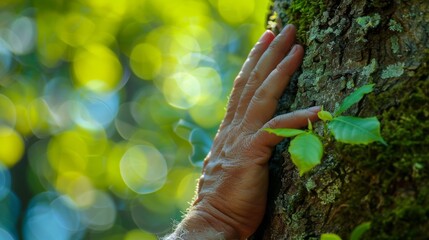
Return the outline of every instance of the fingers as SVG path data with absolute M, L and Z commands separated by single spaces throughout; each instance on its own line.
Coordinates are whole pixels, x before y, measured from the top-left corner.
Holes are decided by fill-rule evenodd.
M 308 123 L 308 118 L 311 122 L 318 120 L 317 114 L 320 110 L 320 106 L 316 106 L 307 109 L 299 110 L 293 112 L 278 116 L 272 119 L 268 122 L 260 129 L 255 134 L 252 142 L 252 146 L 258 146 L 272 148 L 282 140 L 283 138 L 273 134 L 268 133 L 263 129 L 268 128 L 291 128 L 296 129 L 306 127 Z
M 235 80 L 232 92 L 229 101 L 225 117 L 222 123 L 221 127 L 229 124 L 234 116 L 238 103 L 244 87 L 249 79 L 251 72 L 254 68 L 262 55 L 266 50 L 275 37 L 273 32 L 269 30 L 266 30 L 256 44 L 250 52 L 239 74 Z
M 234 121 L 241 122 L 244 115 L 247 110 L 249 103 L 253 96 L 255 92 L 267 77 L 276 67 L 280 61 L 284 58 L 291 48 L 295 40 L 295 36 L 296 30 L 293 25 L 287 25 L 282 31 L 271 43 L 267 50 L 263 54 L 254 68 L 251 73 L 248 81 L 244 89 L 240 99 L 238 105 L 234 118 Z
M 295 45 L 287 57 L 282 60 L 257 90 L 251 101 L 244 117 L 244 122 L 251 123 L 250 129 L 258 130 L 269 120 L 271 119 L 276 109 L 279 100 L 285 89 L 289 83 L 291 77 L 301 64 L 304 53 L 303 47 L 299 45 Z

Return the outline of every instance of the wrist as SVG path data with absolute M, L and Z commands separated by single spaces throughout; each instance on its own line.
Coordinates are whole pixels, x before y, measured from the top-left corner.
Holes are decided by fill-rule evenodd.
M 187 239 L 191 240 L 196 239 L 219 240 L 229 240 L 242 239 L 238 231 L 230 224 L 228 222 L 223 214 L 211 205 L 207 204 L 203 208 L 199 206 L 195 206 L 189 211 L 187 215 L 177 227 L 173 234 L 166 238 L 167 240 L 180 239 Z

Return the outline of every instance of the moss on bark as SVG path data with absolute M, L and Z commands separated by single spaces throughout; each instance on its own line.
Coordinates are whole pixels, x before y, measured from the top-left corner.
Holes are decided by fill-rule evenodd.
M 405 1 L 393 0 L 325 0 L 323 9 L 309 22 L 303 19 L 302 32 L 307 46 L 302 71 L 292 82 L 292 88 L 286 92 L 280 103 L 278 114 L 314 105 L 323 105 L 328 111 L 334 111 L 340 101 L 357 87 L 370 83 L 375 83 L 375 91 L 345 113 L 363 117 L 376 116 L 381 120 L 382 134 L 388 143 L 387 147 L 376 143 L 365 146 L 357 146 L 326 142 L 323 163 L 301 178 L 286 152 L 288 141 L 278 146 L 271 162 L 270 196 L 266 218 L 254 239 L 318 239 L 322 233 L 330 232 L 338 234 L 347 240 L 353 228 L 363 222 L 372 221 L 372 228 L 364 235 L 364 239 L 427 239 L 429 226 L 429 47 L 429 2 L 416 0 Z M 293 0 L 275 0 L 273 10 L 285 14 L 292 4 L 305 6 L 307 1 Z M 289 12 L 292 17 L 279 15 L 284 24 L 303 15 Z M 316 131 L 321 131 L 320 123 L 315 125 Z M 375 24 L 371 23 L 374 16 L 378 16 Z M 396 27 L 392 29 L 392 21 Z

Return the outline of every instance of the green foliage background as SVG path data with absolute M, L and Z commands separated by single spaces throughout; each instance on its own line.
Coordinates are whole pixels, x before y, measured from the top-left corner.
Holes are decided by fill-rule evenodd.
M 233 80 L 251 47 L 264 30 L 264 21 L 269 1 L 186 0 L 178 1 L 156 0 L 120 0 L 116 1 L 94 0 L 2 0 L 0 4 L 0 213 L 0 239 L 153 239 L 169 231 L 174 220 L 179 221 L 191 201 L 200 171 L 199 165 L 223 116 L 227 99 Z

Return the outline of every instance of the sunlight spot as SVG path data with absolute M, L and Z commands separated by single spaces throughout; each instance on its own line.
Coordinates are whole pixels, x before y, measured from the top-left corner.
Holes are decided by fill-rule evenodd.
M 72 12 L 58 19 L 56 26 L 56 31 L 60 39 L 65 43 L 71 46 L 76 47 L 83 45 L 88 42 L 87 41 L 93 34 L 96 26 L 91 20 L 80 14 Z
M 75 131 L 68 131 L 60 134 L 52 138 L 49 143 L 47 153 L 48 159 L 50 164 L 52 168 L 58 172 L 64 172 L 71 171 L 82 172 L 85 170 L 87 163 L 87 157 L 89 154 L 89 148 L 79 132 Z
M 150 44 L 143 43 L 134 47 L 131 53 L 130 60 L 130 64 L 133 71 L 138 77 L 144 80 L 150 80 L 154 78 L 159 74 L 162 64 L 162 55 L 159 49 Z
M 94 189 L 91 180 L 87 177 L 81 173 L 68 171 L 69 172 L 61 172 L 57 178 L 55 184 L 57 191 L 61 192 L 61 193 L 65 194 L 73 200 L 77 207 L 83 207 L 88 206 L 93 203 L 93 199 L 89 198 L 89 194 L 86 198 L 79 197 L 84 193 L 92 191 Z
M 189 108 L 189 113 L 192 118 L 198 125 L 202 127 L 209 128 L 215 127 L 219 125 L 225 115 L 226 98 L 208 105 L 199 105 L 193 106 L 190 110 Z M 210 118 L 206 117 L 210 114 Z
M 120 169 L 122 178 L 129 188 L 138 193 L 142 194 L 146 194 L 157 191 L 159 189 L 163 186 L 166 180 L 167 172 L 167 164 L 162 154 L 154 147 L 146 145 L 138 145 L 129 149 L 122 158 L 120 164 Z
M 58 195 L 52 192 L 44 192 L 36 196 L 31 200 L 27 211 L 24 218 L 23 231 L 24 239 L 45 240 L 57 240 L 80 239 L 83 233 L 84 227 L 81 222 L 80 216 L 73 204 L 65 197 L 58 197 Z
M 8 167 L 12 167 L 21 159 L 24 153 L 24 142 L 21 136 L 14 129 L 4 126 L 0 126 L 0 163 L 2 163 Z
M 136 230 L 129 231 L 125 236 L 124 240 L 143 240 L 141 239 L 148 240 L 156 240 L 158 239 L 156 235 L 145 231 L 136 229 Z
M 28 107 L 28 117 L 29 125 L 34 135 L 38 137 L 38 138 L 42 138 L 47 136 L 51 134 L 51 131 L 55 125 L 54 118 L 50 108 L 47 103 L 43 98 L 37 98 L 30 103 Z
M 4 38 L 6 41 L 10 51 L 18 55 L 22 55 L 30 53 L 33 49 L 35 44 L 36 28 L 35 24 L 31 18 L 25 17 L 20 17 L 11 24 L 10 29 L 5 31 L 5 36 Z
M 122 66 L 115 53 L 108 48 L 102 45 L 91 45 L 86 48 L 77 52 L 73 62 L 74 81 L 77 86 L 82 86 L 88 89 L 98 92 L 110 91 L 116 88 L 120 82 L 123 74 Z
M 189 204 L 192 200 L 195 194 L 195 188 L 197 185 L 197 180 L 199 179 L 200 175 L 201 174 L 194 173 L 190 173 L 181 179 L 176 191 L 176 200 L 177 204 L 182 211 L 186 211 L 186 210 L 189 206 Z
M 221 16 L 228 22 L 232 24 L 237 24 L 242 23 L 249 17 L 253 14 L 254 10 L 254 1 L 240 0 L 233 1 L 225 0 L 219 0 L 218 3 L 218 10 Z
M 191 71 L 194 77 L 199 80 L 201 91 L 199 95 L 198 104 L 201 105 L 206 105 L 211 104 L 218 101 L 220 96 L 222 92 L 222 84 L 221 79 L 218 73 L 215 69 L 208 67 L 200 67 Z
M 177 108 L 188 109 L 194 105 L 198 102 L 201 91 L 200 81 L 196 77 L 191 74 L 187 72 L 181 72 L 173 75 L 165 79 L 163 85 L 163 92 L 165 97 L 169 104 Z
M 94 191 L 84 193 L 79 198 L 89 198 L 93 201 L 91 204 L 81 209 L 83 212 L 85 221 L 88 225 L 89 228 L 95 230 L 99 231 L 103 231 L 108 229 L 112 227 L 114 222 L 116 218 L 116 209 L 113 201 L 109 195 L 101 191 L 94 190 Z

